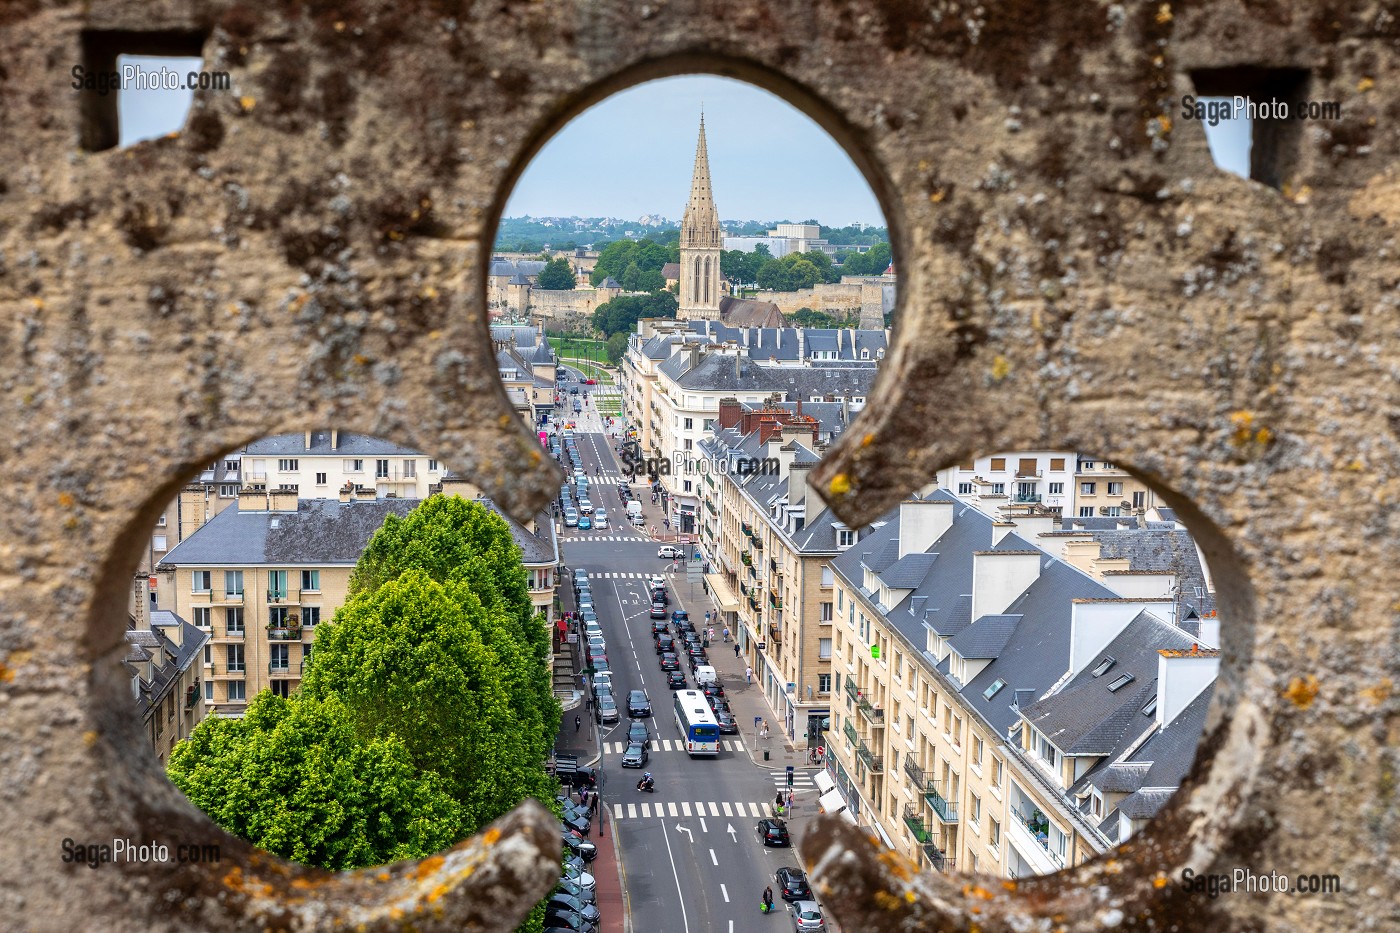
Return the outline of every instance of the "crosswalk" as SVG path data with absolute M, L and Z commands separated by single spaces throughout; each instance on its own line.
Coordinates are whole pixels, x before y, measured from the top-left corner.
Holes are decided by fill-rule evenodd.
M 658 801 L 637 803 L 617 803 L 612 805 L 614 819 L 709 817 L 751 818 L 756 819 L 770 815 L 766 803 L 749 802 L 709 801 Z M 724 825 L 715 824 L 715 831 L 723 833 L 728 831 Z M 709 832 L 710 826 L 699 827 L 702 832 Z
M 794 774 L 793 789 L 797 791 L 812 789 L 816 786 L 813 777 L 815 771 L 801 770 L 795 770 Z M 785 770 L 773 770 L 771 774 L 776 788 L 784 791 L 787 787 Z
M 565 535 L 560 539 L 566 542 L 638 542 L 650 540 L 644 537 L 633 535 Z
M 659 739 L 653 739 L 651 743 L 651 751 L 654 753 L 658 751 L 683 751 L 681 740 Z M 743 742 L 739 739 L 729 740 L 720 740 L 722 750 L 730 752 L 741 753 L 745 750 Z M 621 754 L 627 749 L 627 742 L 603 742 L 603 750 L 605 754 Z
M 632 572 L 597 572 L 589 570 L 589 580 L 607 579 L 636 580 L 649 578 L 655 574 Z

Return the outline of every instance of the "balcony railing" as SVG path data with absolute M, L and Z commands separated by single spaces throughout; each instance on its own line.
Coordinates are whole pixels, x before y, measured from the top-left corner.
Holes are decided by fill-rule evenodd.
M 851 675 L 847 674 L 845 678 L 845 686 L 848 696 L 854 697 L 859 695 L 860 691 L 856 682 Z
M 1024 471 L 1018 469 L 1014 475 L 1019 479 L 1023 479 L 1034 480 L 1042 477 L 1042 473 L 1040 470 Z
M 931 788 L 932 782 L 911 756 L 906 755 L 903 767 L 903 771 L 918 793 L 922 794 Z
M 867 698 L 860 696 L 857 699 L 857 706 L 860 710 L 862 714 L 873 728 L 883 728 L 885 723 L 884 714 L 884 710 L 871 704 Z
M 199 681 L 196 681 L 187 688 L 184 706 L 186 710 L 192 709 L 198 703 L 199 697 L 199 692 L 201 688 Z
M 959 819 L 956 804 L 948 802 L 936 789 L 936 782 L 931 782 L 924 790 L 925 798 L 944 823 L 956 823 Z
M 748 551 L 745 551 L 740 553 L 740 560 L 745 566 L 752 567 L 752 557 Z
M 1017 494 L 1012 497 L 1012 503 L 1027 504 L 1033 504 L 1042 502 L 1042 496 L 1039 494 Z
M 916 811 L 912 806 L 904 805 L 902 819 L 916 840 L 920 845 L 931 844 L 934 840 L 934 835 L 920 812 Z
M 269 663 L 269 675 L 287 675 L 291 674 L 289 662 L 283 662 L 273 661 Z
M 844 722 L 843 727 L 843 731 L 850 744 L 854 748 L 858 747 L 862 744 L 859 734 L 857 730 L 848 717 Z
M 884 770 L 884 765 L 883 756 L 877 755 L 868 747 L 863 740 L 856 747 L 856 754 L 871 773 L 882 773 Z
M 239 639 L 245 638 L 247 628 L 241 627 L 226 627 L 224 633 L 224 637 L 228 638 Z
M 763 544 L 762 539 L 755 535 L 750 539 L 754 549 L 760 551 L 763 549 Z
M 741 529 L 744 536 L 751 538 L 753 537 L 752 527 L 747 523 L 741 523 Z
M 296 641 L 301 639 L 302 635 L 302 626 L 298 624 L 281 627 L 269 627 L 267 631 L 269 641 Z
M 943 873 L 952 872 L 955 868 L 955 858 L 947 857 L 943 851 L 932 845 L 923 846 L 924 855 L 935 869 Z
M 770 595 L 769 602 L 771 607 L 776 610 L 780 610 L 783 609 L 783 601 L 781 597 Z
M 1047 816 L 1038 809 L 1027 810 L 1012 804 L 1009 808 L 1013 817 L 1044 850 L 1054 864 L 1064 868 L 1064 861 L 1057 851 L 1051 848 L 1049 842 L 1049 832 L 1050 824 Z
M 212 604 L 225 604 L 242 605 L 244 601 L 244 594 L 242 590 L 234 591 L 228 591 L 221 589 L 193 591 L 191 595 L 192 602 L 197 605 Z

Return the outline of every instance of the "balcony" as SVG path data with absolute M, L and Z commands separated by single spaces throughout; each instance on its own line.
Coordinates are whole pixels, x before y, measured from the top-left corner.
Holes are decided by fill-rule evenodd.
M 1034 494 L 1016 494 L 1011 497 L 1011 502 L 1018 504 L 1039 504 L 1042 500 L 1042 496 L 1038 493 Z
M 1017 850 L 1038 872 L 1045 874 L 1064 868 L 1064 862 L 1061 856 L 1050 847 L 1049 833 L 1050 825 L 1048 818 L 1032 805 L 1020 807 L 1012 803 L 1010 810 L 1012 817 L 1010 821 L 1010 834 Z
M 752 570 L 752 557 L 748 551 L 743 551 L 740 555 L 741 562 Z
M 884 710 L 872 704 L 863 696 L 858 696 L 856 703 L 858 708 L 872 728 L 883 728 L 885 724 Z
M 755 535 L 750 538 L 754 550 L 761 551 L 763 550 L 763 544 L 762 539 Z
M 770 622 L 769 629 L 770 636 L 776 643 L 781 637 L 781 626 Z
M 193 709 L 197 705 L 199 698 L 200 685 L 199 681 L 196 681 L 188 687 L 186 693 L 184 707 L 187 710 Z
M 916 840 L 922 846 L 934 844 L 934 835 L 921 814 L 909 805 L 904 805 L 902 819 Z
M 779 567 L 776 558 L 770 558 L 769 564 L 771 572 L 776 575 L 781 575 L 783 571 Z
M 862 744 L 859 734 L 849 717 L 844 722 L 843 727 L 843 731 L 853 749 Z
M 1015 474 L 1017 479 L 1034 481 L 1042 478 L 1042 473 L 1040 470 L 1024 471 L 1018 469 Z
M 267 631 L 268 641 L 299 641 L 302 636 L 302 628 L 299 624 L 279 627 L 269 627 Z
M 772 609 L 779 610 L 783 610 L 783 601 L 781 597 L 770 594 L 769 603 Z
M 289 662 L 270 661 L 269 664 L 269 674 L 273 675 L 290 676 L 291 672 Z
M 932 788 L 932 781 L 926 774 L 915 762 L 911 756 L 906 755 L 903 770 L 907 777 L 918 793 L 923 794 Z
M 952 872 L 955 868 L 955 859 L 947 857 L 944 851 L 933 845 L 923 846 L 924 855 L 935 869 L 942 873 Z
M 873 774 L 883 773 L 884 769 L 883 756 L 877 755 L 868 747 L 864 741 L 860 741 L 855 750 L 858 758 L 863 762 L 869 771 Z
M 848 674 L 845 678 L 845 687 L 847 695 L 853 697 L 859 695 L 860 691 L 853 677 Z
M 224 633 L 224 638 L 237 639 L 245 639 L 246 629 L 241 627 L 226 627 Z
M 266 591 L 266 602 L 271 605 L 300 605 L 301 589 L 270 589 Z M 319 591 L 307 591 L 319 593 Z
M 748 523 L 741 523 L 742 534 L 746 537 L 752 538 L 754 536 L 752 528 Z
M 936 789 L 936 782 L 931 781 L 924 790 L 924 797 L 937 814 L 943 823 L 957 823 L 959 819 L 956 804 L 948 802 Z
M 242 590 L 229 592 L 221 589 L 214 590 L 194 591 L 191 594 L 191 602 L 196 605 L 242 605 L 244 601 L 244 594 Z

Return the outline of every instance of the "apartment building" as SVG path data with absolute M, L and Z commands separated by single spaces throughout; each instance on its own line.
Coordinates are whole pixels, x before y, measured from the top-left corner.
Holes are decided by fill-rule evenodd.
M 128 649 L 122 661 L 129 674 L 133 699 L 144 729 L 159 762 L 164 766 L 174 745 L 187 737 L 206 714 L 204 689 L 201 685 L 201 659 L 210 635 L 170 611 L 145 611 L 144 576 L 138 578 L 136 604 L 143 609 L 130 617 L 125 635 Z
M 1205 606 L 1186 606 L 1175 573 L 1158 564 L 1134 568 L 1130 557 L 1103 558 L 1098 578 L 1057 555 L 1068 543 L 1060 538 L 1056 517 L 1040 510 L 986 514 L 940 489 L 903 503 L 872 526 L 837 543 L 842 553 L 831 561 L 834 583 L 833 669 L 837 678 L 823 798 L 826 809 L 844 809 L 892 848 L 939 870 L 961 869 L 1014 878 L 1076 865 L 1132 835 L 1164 804 L 1190 766 L 1219 661 L 1216 647 L 1174 620 L 1202 616 Z
M 1068 513 L 1080 518 L 1101 517 L 1115 518 L 1121 516 L 1140 515 L 1158 506 L 1156 494 L 1144 483 L 1110 462 L 1081 455 L 1076 461 L 1074 484 L 1075 491 L 1073 512 Z
M 388 515 L 407 516 L 422 500 L 405 498 L 373 498 L 373 493 L 350 488 L 335 499 L 300 499 L 291 491 L 242 490 L 235 508 L 225 509 L 173 549 L 156 568 L 160 582 L 158 597 L 160 608 L 187 618 L 210 638 L 202 653 L 204 697 L 213 715 L 241 716 L 250 698 L 265 688 L 286 696 L 299 685 L 304 667 L 313 655 L 317 625 L 330 619 L 347 598 L 350 576 L 366 544 Z M 506 518 L 525 559 L 532 603 L 551 617 L 558 550 L 551 523 L 545 518 L 538 533 Z
M 938 472 L 936 485 L 984 510 L 991 510 L 1003 505 L 1037 506 L 1059 514 L 1072 514 L 1077 457 L 1072 451 L 1021 451 L 997 453 L 979 457 Z

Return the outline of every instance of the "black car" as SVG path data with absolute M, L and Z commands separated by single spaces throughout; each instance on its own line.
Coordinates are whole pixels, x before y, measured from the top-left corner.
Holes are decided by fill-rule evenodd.
M 695 632 L 696 630 L 694 623 L 688 617 L 680 619 L 674 621 L 678 632 L 682 633 Z
M 811 900 L 813 895 L 804 873 L 799 868 L 791 867 L 784 867 L 777 870 L 775 874 L 775 881 L 782 899 L 786 901 Z
M 586 813 L 582 813 L 575 811 L 566 810 L 564 814 L 560 819 L 564 827 L 585 836 L 589 834 L 591 829 L 591 825 Z
M 597 925 L 589 922 L 580 914 L 569 910 L 561 905 L 548 905 L 546 909 L 545 920 L 546 929 L 559 929 L 571 931 L 575 933 L 596 933 Z
M 563 893 L 583 903 L 590 904 L 596 902 L 596 892 L 586 888 L 566 878 L 561 878 L 556 887 L 556 893 Z
M 675 647 L 674 640 L 671 635 L 664 633 L 657 633 L 655 637 L 655 642 L 656 652 L 660 654 L 667 651 L 674 651 Z
M 654 620 L 652 623 L 652 631 L 654 636 L 665 633 L 669 633 L 669 624 L 663 619 L 661 620 Z
M 791 841 L 785 822 L 781 819 L 773 818 L 766 818 L 759 821 L 757 825 L 757 831 L 759 839 L 764 846 L 779 847 L 790 847 Z
M 717 697 L 711 697 L 707 696 L 707 701 L 712 711 L 717 715 L 722 712 L 726 714 L 732 715 L 732 710 L 725 699 Z
M 593 768 L 574 766 L 558 766 L 556 770 L 556 776 L 564 787 L 593 787 L 596 783 L 596 775 Z
M 648 727 L 644 722 L 636 721 L 630 722 L 627 738 L 627 744 L 640 744 L 647 748 L 650 748 L 650 736 Z
M 667 615 L 666 607 L 665 603 L 653 600 L 649 614 L 650 619 L 665 619 Z
M 648 697 L 644 690 L 631 690 L 629 694 L 627 707 L 629 716 L 633 718 L 651 717 L 652 712 Z
M 729 710 L 726 708 L 722 710 L 716 709 L 714 713 L 719 732 L 723 734 L 738 734 L 739 730 L 737 725 L 737 721 Z
M 586 862 L 592 862 L 597 856 L 597 850 L 596 845 L 583 839 L 583 837 L 565 829 L 561 834 L 561 839 L 566 850 L 580 857 Z
M 673 652 L 667 651 L 661 654 L 660 664 L 661 670 L 669 672 L 678 672 L 680 669 L 679 657 Z
M 687 649 L 686 656 L 692 672 L 700 665 L 706 665 L 710 662 L 704 649 L 698 646 L 692 646 Z
M 579 390 L 577 386 L 574 386 L 569 389 L 569 394 L 574 395 L 579 395 Z
M 549 900 L 549 905 L 558 904 L 564 908 L 578 914 L 591 923 L 598 923 L 600 915 L 596 905 L 565 893 L 554 893 Z
M 673 690 L 685 689 L 687 685 L 686 677 L 679 669 L 667 671 L 667 686 Z
M 700 688 L 707 698 L 707 699 L 720 700 L 726 696 L 723 687 L 717 682 L 712 681 L 705 684 Z
M 653 604 L 660 603 L 663 607 L 669 604 L 669 597 L 665 589 L 660 587 L 656 587 L 651 590 L 651 599 Z

